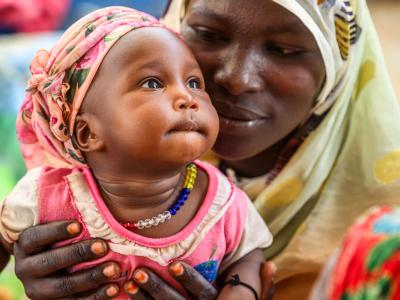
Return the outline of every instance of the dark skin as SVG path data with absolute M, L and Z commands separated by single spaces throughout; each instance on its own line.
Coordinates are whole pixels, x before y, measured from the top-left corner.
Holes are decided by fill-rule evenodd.
M 111 213 L 119 221 L 126 221 L 149 218 L 167 209 L 173 204 L 179 191 L 176 188 L 184 178 L 184 166 L 209 151 L 217 136 L 218 128 L 218 117 L 205 90 L 205 86 L 200 69 L 188 47 L 174 35 L 164 29 L 154 28 L 147 28 L 128 33 L 113 47 L 104 60 L 86 97 L 77 120 L 76 129 L 76 142 L 91 169 Z M 208 184 L 207 175 L 200 169 L 197 182 L 186 204 L 179 212 L 179 218 L 173 218 L 161 226 L 149 228 L 140 231 L 141 235 L 153 238 L 170 236 L 179 232 L 194 218 L 205 196 Z M 239 274 L 243 280 L 252 286 L 260 293 L 261 289 L 259 271 L 264 259 L 261 250 L 254 250 L 230 267 L 226 275 Z M 247 288 L 227 286 L 220 294 L 219 299 L 241 299 L 251 297 L 252 293 Z M 112 86 L 107 85 L 109 78 L 115 78 Z M 158 120 L 150 125 L 147 121 L 156 119 Z M 160 290 L 152 287 L 152 294 Z M 135 277 L 142 279 L 149 275 Z M 188 123 L 194 127 L 187 129 Z
M 190 46 L 204 73 L 206 87 L 221 117 L 228 119 L 220 123 L 220 132 L 214 149 L 227 163 L 241 175 L 254 176 L 266 173 L 273 165 L 279 152 L 290 135 L 306 117 L 324 81 L 325 74 L 323 61 L 317 45 L 312 35 L 298 18 L 271 1 L 261 0 L 248 1 L 244 0 L 191 0 L 182 27 L 183 37 Z M 75 245 L 62 248 L 63 252 L 57 256 L 57 262 L 50 267 L 42 262 L 53 256 L 55 250 L 45 250 L 51 244 L 68 236 L 54 235 L 55 228 L 67 225 L 63 223 L 42 225 L 31 229 L 20 238 L 19 244 L 25 239 L 31 242 L 31 247 L 38 249 L 34 255 L 25 243 L 19 246 L 20 256 L 16 258 L 16 267 L 24 266 L 28 260 L 36 260 L 43 272 L 39 277 L 24 269 L 18 273 L 26 288 L 39 284 L 49 284 L 46 295 L 42 292 L 41 297 L 35 299 L 48 299 L 58 295 L 55 287 L 62 286 L 64 282 L 69 282 L 72 275 L 66 275 L 59 271 L 81 261 L 96 258 L 90 249 L 90 244 L 80 246 L 84 258 L 72 260 Z M 107 278 L 105 277 L 96 282 L 74 278 L 71 287 L 65 295 L 75 295 L 83 290 L 87 292 L 87 299 L 110 299 L 105 293 Z M 200 279 L 192 281 L 187 279 L 199 278 L 191 267 L 184 266 L 184 275 L 177 276 L 171 271 L 172 275 L 185 287 L 196 295 L 206 294 L 209 300 L 215 298 L 218 292 Z M 137 291 L 134 299 L 139 299 L 145 290 L 154 292 L 153 286 L 158 286 L 157 292 L 152 297 L 157 298 L 160 294 L 166 299 L 175 299 L 176 293 L 154 274 L 146 284 L 137 283 L 130 291 Z M 269 262 L 263 266 L 263 299 L 267 299 L 274 267 Z M 240 128 L 236 121 L 251 116 L 251 112 L 242 112 L 248 107 L 264 114 L 254 125 Z M 93 274 L 99 273 L 98 269 L 84 271 L 88 279 Z M 204 13 L 205 8 L 213 14 Z M 39 239 L 31 239 L 31 234 Z M 143 289 L 136 289 L 139 284 Z
M 187 46 L 171 33 L 164 29 L 146 28 L 129 33 L 120 39 L 105 57 L 87 94 L 76 121 L 76 142 L 92 171 L 107 205 L 114 218 L 121 222 L 150 218 L 160 212 L 167 210 L 174 202 L 185 174 L 185 166 L 210 149 L 216 138 L 218 127 L 218 118 L 204 87 L 202 75 L 197 63 Z M 161 226 L 140 230 L 141 235 L 155 238 L 173 235 L 186 226 L 195 215 L 205 195 L 208 183 L 206 174 L 200 170 L 196 184 L 187 203 L 179 212 L 179 218 L 174 218 Z M 114 78 L 113 85 L 108 85 L 109 78 Z M 176 60 L 171 59 L 176 55 L 182 59 Z M 158 121 L 149 123 L 149 119 Z
M 220 132 L 213 150 L 240 174 L 251 177 L 265 174 L 273 165 L 280 150 L 285 143 L 286 139 L 301 122 L 305 120 L 324 81 L 325 73 L 322 58 L 318 47 L 312 35 L 295 15 L 271 1 L 217 1 L 190 1 L 187 14 L 182 23 L 182 34 L 194 53 L 202 69 L 206 82 L 206 87 L 220 116 Z
M 217 137 L 218 127 L 218 116 L 205 89 L 205 85 L 200 68 L 189 48 L 175 35 L 166 29 L 156 28 L 147 28 L 133 31 L 121 38 L 105 57 L 87 94 L 76 119 L 74 137 L 75 143 L 82 153 L 96 180 L 98 187 L 113 218 L 120 222 L 150 218 L 167 209 L 174 203 L 185 175 L 185 166 L 210 150 Z M 150 238 L 159 238 L 171 236 L 183 230 L 192 220 L 197 213 L 208 189 L 208 179 L 205 172 L 199 168 L 196 182 L 187 202 L 179 211 L 179 216 L 161 225 L 141 230 L 135 233 Z M 247 254 L 229 268 L 226 275 L 238 274 L 260 294 L 261 292 L 260 271 L 264 260 L 262 251 L 256 249 Z M 240 299 L 252 297 L 252 293 L 248 288 L 227 286 L 220 293 L 219 299 Z M 108 264 L 102 274 L 116 278 L 121 272 L 116 264 Z M 149 283 L 149 291 L 157 299 L 162 299 L 160 286 Z M 143 284 L 153 274 L 144 271 L 135 273 L 135 278 Z M 27 294 L 36 299 L 36 293 L 46 293 L 45 289 L 37 290 L 33 285 Z M 184 275 L 184 265 L 176 265 L 172 269 L 175 275 Z M 67 292 L 72 285 L 71 280 L 61 285 L 61 292 Z M 117 291 L 117 286 L 107 287 L 108 296 Z M 39 276 L 44 275 L 40 271 L 32 274 Z M 109 85 L 109 78 L 113 78 L 113 84 Z M 206 290 L 201 297 L 208 297 Z M 80 271 L 76 276 L 84 278 Z M 182 298 L 176 291 L 174 296 Z M 156 118 L 157 122 L 148 122 Z

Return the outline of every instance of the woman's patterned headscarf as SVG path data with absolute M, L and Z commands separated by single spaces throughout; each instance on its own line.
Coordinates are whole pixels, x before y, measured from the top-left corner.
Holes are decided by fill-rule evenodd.
M 75 145 L 73 138 L 75 118 L 99 67 L 105 56 L 118 39 L 134 29 L 145 27 L 166 27 L 153 17 L 140 11 L 124 7 L 108 7 L 93 12 L 74 23 L 62 36 L 50 52 L 41 49 L 37 52 L 31 64 L 30 69 L 32 76 L 28 82 L 26 99 L 25 98 L 17 120 L 17 132 L 24 158 L 28 169 L 41 165 L 51 165 L 60 166 L 81 165 L 85 163 L 82 155 Z
M 323 57 L 326 74 L 326 79 L 307 120 L 303 123 L 295 137 L 293 151 L 289 149 L 285 162 L 269 173 L 257 178 L 242 179 L 239 185 L 252 199 L 274 235 L 274 243 L 266 252 L 267 258 L 273 258 L 278 268 L 276 276 L 277 281 L 306 273 L 317 273 L 333 250 L 340 242 L 346 230 L 354 221 L 356 217 L 372 205 L 398 203 L 400 192 L 400 108 L 388 75 L 377 35 L 365 0 L 264 0 L 277 3 L 298 17 L 314 36 Z M 165 20 L 170 26 L 177 25 L 185 13 L 184 0 L 173 0 Z

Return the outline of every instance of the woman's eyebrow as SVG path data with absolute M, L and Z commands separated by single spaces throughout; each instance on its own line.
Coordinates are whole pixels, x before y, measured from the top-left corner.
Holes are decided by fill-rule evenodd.
M 275 22 L 270 24 L 266 27 L 263 29 L 264 33 L 274 34 L 275 33 L 308 33 L 308 30 L 304 24 L 299 20 L 288 20 L 290 21 Z
M 229 17 L 221 14 L 219 14 L 213 10 L 208 9 L 204 7 L 199 7 L 193 6 L 191 10 L 193 15 L 204 17 L 210 19 L 212 22 L 212 20 L 221 21 L 229 21 L 230 19 Z

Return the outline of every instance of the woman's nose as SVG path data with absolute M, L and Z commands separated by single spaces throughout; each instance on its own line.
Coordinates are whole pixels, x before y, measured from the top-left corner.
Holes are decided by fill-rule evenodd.
M 178 92 L 174 100 L 173 106 L 174 110 L 178 111 L 191 109 L 196 111 L 199 109 L 199 105 L 197 100 L 189 93 L 185 90 L 181 89 L 183 90 L 178 90 Z
M 257 53 L 248 49 L 242 49 L 238 47 L 235 49 L 230 48 L 229 51 L 226 51 L 222 62 L 216 71 L 214 77 L 214 81 L 225 88 L 230 94 L 237 96 L 244 93 L 253 93 L 261 91 L 263 89 L 264 85 L 262 77 L 260 76 L 262 67 Z

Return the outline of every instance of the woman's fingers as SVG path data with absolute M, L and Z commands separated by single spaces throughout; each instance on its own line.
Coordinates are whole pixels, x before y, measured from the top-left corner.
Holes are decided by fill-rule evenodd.
M 273 276 L 275 275 L 276 271 L 276 265 L 269 261 L 265 261 L 262 267 L 261 273 L 262 281 L 262 290 L 260 299 L 264 300 L 268 300 L 272 299 L 275 292 L 275 286 L 273 280 Z
M 171 274 L 186 290 L 194 299 L 200 299 L 198 300 L 207 299 L 216 299 L 218 294 L 217 290 L 199 273 L 192 267 L 187 264 L 183 262 L 174 262 L 169 266 L 169 270 Z
M 32 227 L 28 228 L 22 232 L 16 244 L 20 250 L 19 254 L 30 255 L 39 252 L 44 248 L 48 246 L 57 242 L 67 240 L 79 234 L 81 230 L 79 223 L 72 221 L 61 221 L 45 224 L 39 225 Z
M 113 263 L 105 263 L 94 268 L 69 274 L 62 275 L 40 279 L 25 286 L 26 292 L 30 299 L 48 299 L 47 295 L 51 295 L 51 299 L 66 297 L 71 297 L 77 300 L 77 294 L 90 290 L 91 292 L 85 297 L 91 297 L 100 293 L 104 294 L 103 288 L 93 292 L 93 290 L 113 279 L 120 277 L 120 270 L 117 264 Z
M 137 300 L 150 300 L 155 299 L 152 297 L 142 289 L 134 282 L 131 280 L 124 284 L 124 289 L 130 298 L 130 299 Z
M 119 290 L 119 289 L 118 285 L 112 284 L 108 285 L 106 285 L 99 288 L 95 291 L 94 291 L 89 294 L 73 295 L 75 296 L 69 297 L 57 298 L 57 300 L 107 300 L 112 299 L 118 294 Z
M 133 278 L 135 282 L 139 287 L 150 295 L 153 299 L 158 300 L 184 300 L 185 298 L 174 289 L 167 284 L 159 277 L 153 272 L 146 268 L 139 268 L 135 270 Z M 133 299 L 137 299 L 135 295 L 128 291 L 128 293 Z
M 68 274 L 64 270 L 81 262 L 86 262 L 104 256 L 108 251 L 108 247 L 105 241 L 97 239 L 84 241 L 54 249 L 49 249 L 51 245 L 57 242 L 68 240 L 82 232 L 78 222 L 69 220 L 41 225 L 26 229 L 20 236 L 18 241 L 14 244 L 15 266 L 16 275 L 23 282 L 26 293 L 31 300 L 42 300 L 59 298 L 64 299 L 111 299 L 119 288 L 113 283 L 105 284 L 120 276 L 120 270 L 117 264 L 111 262 L 107 262 L 90 269 Z
M 20 259 L 18 264 L 18 258 L 26 256 L 25 251 L 21 248 L 19 243 L 14 245 L 14 253 L 17 260 L 15 270 L 16 273 L 19 278 L 23 278 L 24 274 L 29 274 L 30 277 L 42 277 L 57 271 L 82 262 L 86 262 L 100 257 L 106 254 L 108 250 L 107 244 L 101 240 L 88 240 L 63 247 L 49 250 L 45 252 L 24 258 L 25 259 Z

